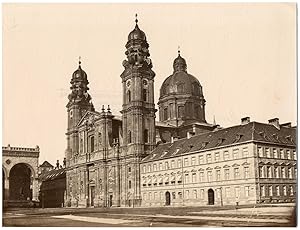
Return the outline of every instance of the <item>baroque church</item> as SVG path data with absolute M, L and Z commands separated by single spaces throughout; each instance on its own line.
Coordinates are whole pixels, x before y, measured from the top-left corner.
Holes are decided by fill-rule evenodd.
M 95 111 L 91 96 L 88 92 L 88 76 L 79 63 L 79 67 L 73 74 L 71 80 L 71 92 L 68 97 L 67 111 L 68 117 L 66 160 L 66 183 L 65 206 L 80 207 L 128 207 L 159 205 L 184 205 L 184 199 L 188 200 L 190 204 L 197 203 L 193 200 L 200 196 L 200 187 L 206 195 L 199 204 L 216 204 L 219 198 L 223 202 L 221 189 L 221 199 L 215 192 L 220 188 L 220 184 L 215 185 L 209 184 L 203 186 L 198 179 L 198 171 L 194 168 L 204 162 L 199 158 L 183 159 L 174 164 L 170 161 L 171 168 L 177 169 L 179 177 L 171 176 L 174 172 L 166 173 L 169 169 L 169 163 L 161 166 L 160 160 L 182 157 L 191 153 L 205 151 L 216 135 L 215 149 L 234 144 L 237 145 L 243 142 L 243 131 L 239 129 L 231 131 L 232 143 L 226 142 L 227 136 L 225 131 L 215 124 L 208 124 L 205 117 L 205 101 L 201 84 L 197 78 L 188 73 L 186 61 L 179 52 L 173 63 L 173 73 L 165 79 L 160 89 L 160 95 L 158 103 L 158 112 L 155 108 L 154 95 L 154 85 L 155 73 L 152 69 L 152 62 L 150 58 L 149 46 L 145 33 L 139 28 L 137 18 L 135 28 L 129 33 L 126 45 L 126 58 L 123 62 L 124 70 L 121 75 L 123 102 L 121 116 L 113 114 L 108 106 L 100 111 Z M 261 202 L 257 191 L 262 187 L 255 181 L 259 176 L 255 166 L 250 164 L 248 160 L 245 165 L 243 159 L 237 165 L 235 157 L 232 164 L 226 164 L 236 173 L 236 167 L 250 167 L 250 174 L 253 178 L 252 182 L 246 181 L 251 199 L 244 202 Z M 281 125 L 275 120 L 284 132 L 270 129 L 271 135 L 288 136 L 282 144 L 288 145 L 290 153 L 295 155 L 295 130 L 287 124 Z M 291 157 L 292 163 L 283 162 L 285 167 L 295 167 L 295 159 Z M 172 145 L 177 143 L 174 155 L 169 152 Z M 196 185 L 189 191 L 185 189 L 189 183 Z M 296 182 L 295 178 L 289 181 L 290 186 L 295 186 Z M 249 151 L 247 157 L 256 157 L 255 153 Z M 187 175 L 193 177 L 194 170 L 196 177 L 189 182 Z M 251 123 L 243 129 L 253 130 Z M 182 194 L 194 193 L 193 198 Z M 209 167 L 205 169 L 211 172 L 215 168 Z M 159 112 L 159 121 L 156 121 L 156 113 Z M 266 183 L 264 189 L 270 189 Z M 237 201 L 232 198 L 229 203 Z M 248 139 L 244 141 L 258 141 Z M 224 161 L 228 162 L 228 159 L 224 157 Z M 189 144 L 192 139 L 193 145 Z M 158 192 L 160 196 L 154 194 Z
M 66 156 L 67 162 L 67 201 L 73 206 L 128 206 L 141 204 L 140 183 L 140 161 L 161 143 L 169 142 L 173 139 L 185 137 L 187 132 L 199 133 L 213 130 L 215 126 L 206 122 L 205 117 L 205 100 L 202 91 L 202 87 L 197 78 L 188 73 L 186 61 L 179 53 L 173 64 L 174 72 L 163 83 L 160 90 L 160 96 L 158 104 L 160 121 L 156 121 L 156 112 L 154 98 L 154 85 L 155 73 L 152 69 L 152 62 L 150 58 L 149 47 L 145 33 L 140 29 L 137 20 L 134 30 L 129 33 L 125 51 L 126 58 L 123 62 L 124 70 L 121 74 L 123 101 L 121 116 L 112 114 L 109 107 L 100 111 L 95 111 L 91 97 L 88 92 L 88 78 L 80 63 L 78 69 L 73 73 L 71 81 L 71 92 L 68 97 L 69 101 L 67 105 L 68 117 L 67 144 Z

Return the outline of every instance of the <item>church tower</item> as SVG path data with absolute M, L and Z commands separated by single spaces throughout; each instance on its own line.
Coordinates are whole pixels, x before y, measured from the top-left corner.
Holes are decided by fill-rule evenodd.
M 126 52 L 127 60 L 122 61 L 125 69 L 121 75 L 123 92 L 122 118 L 123 128 L 123 149 L 126 153 L 127 167 L 130 167 L 132 177 L 126 178 L 127 182 L 131 185 L 124 188 L 132 195 L 129 199 L 132 203 L 132 205 L 139 205 L 141 200 L 140 191 L 140 174 L 139 163 L 141 159 L 155 147 L 155 118 L 154 89 L 154 80 L 155 74 L 152 70 L 152 65 L 148 48 L 149 48 L 149 44 L 147 42 L 145 33 L 139 28 L 137 18 L 134 30 L 128 35 L 128 41 L 126 45 Z
M 79 147 L 78 132 L 76 128 L 78 123 L 84 114 L 88 111 L 94 111 L 94 107 L 91 101 L 91 97 L 88 93 L 88 85 L 89 83 L 87 79 L 87 75 L 85 71 L 81 67 L 81 62 L 79 59 L 79 66 L 77 70 L 72 74 L 71 82 L 71 92 L 68 96 L 69 101 L 67 105 L 68 119 L 68 127 L 66 135 L 67 135 L 67 145 L 66 156 L 67 166 L 70 166 L 73 157 L 78 151 Z

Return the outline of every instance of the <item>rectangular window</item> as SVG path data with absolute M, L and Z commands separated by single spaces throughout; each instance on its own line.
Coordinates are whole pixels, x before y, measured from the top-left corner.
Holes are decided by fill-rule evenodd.
M 282 149 L 280 149 L 280 157 L 281 159 L 285 159 L 284 152 L 284 150 Z
M 233 149 L 233 159 L 238 159 L 239 149 Z
M 154 172 L 157 171 L 157 165 L 155 163 L 153 166 L 153 170 Z
M 181 159 L 178 159 L 177 164 L 178 162 L 178 167 L 182 167 L 182 164 Z
M 291 159 L 291 154 L 290 150 L 286 150 L 287 158 L 287 159 Z
M 149 200 L 152 200 L 152 194 L 153 193 L 149 192 Z
M 244 167 L 244 178 L 249 178 L 249 167 Z
M 171 162 L 171 168 L 174 169 L 175 167 L 175 161 L 173 159 Z
M 204 164 L 204 159 L 203 155 L 200 155 L 199 158 L 199 164 Z
M 244 147 L 243 150 L 243 157 L 248 157 L 249 155 L 248 147 Z
M 163 192 L 160 192 L 160 200 L 163 200 Z
M 212 159 L 211 154 L 207 154 L 207 163 L 211 163 L 212 161 Z
M 239 178 L 239 168 L 234 168 L 234 178 L 237 179 Z
M 297 160 L 297 155 L 295 150 L 293 150 L 293 159 L 296 160 Z
M 226 187 L 225 190 L 225 197 L 228 198 L 230 197 L 230 187 Z
M 263 148 L 262 147 L 258 147 L 258 155 L 259 157 L 263 157 Z
M 259 176 L 260 178 L 264 178 L 265 177 L 264 174 L 264 170 L 263 166 L 259 166 Z
M 151 172 L 151 165 L 148 165 L 148 172 Z
M 294 194 L 294 190 L 293 186 L 290 186 L 290 196 L 293 196 Z
M 185 174 L 185 183 L 189 183 L 189 174 Z
M 224 151 L 224 160 L 229 160 L 229 152 L 228 151 Z
M 266 157 L 269 158 L 271 158 L 270 151 L 270 149 L 269 148 L 265 148 L 266 153 Z
M 144 164 L 143 169 L 143 173 L 146 173 L 146 166 Z
M 217 199 L 221 199 L 221 189 L 219 188 L 218 187 L 216 191 L 217 193 Z
M 276 165 L 274 168 L 274 170 L 275 178 L 279 178 L 279 169 Z
M 261 191 L 261 196 L 264 197 L 265 195 L 265 186 L 261 186 L 260 193 Z
M 221 153 L 217 152 L 215 154 L 215 160 L 216 162 L 220 161 L 220 154 Z
M 194 197 L 192 198 L 197 199 L 197 190 L 193 190 Z
M 288 168 L 288 178 L 292 179 L 293 177 L 292 172 L 292 168 Z
M 280 196 L 280 187 L 278 186 L 276 186 L 276 195 L 279 196 Z
M 220 170 L 216 170 L 216 180 L 219 181 L 221 180 L 221 171 Z
M 236 198 L 240 197 L 240 187 L 235 187 L 235 196 Z
M 208 182 L 211 182 L 212 180 L 212 171 L 208 171 L 207 174 Z
M 188 158 L 184 158 L 184 166 L 188 166 L 189 165 Z
M 167 162 L 165 162 L 165 169 L 168 170 L 169 168 L 169 163 Z
M 191 164 L 192 166 L 196 165 L 196 157 L 192 157 L 191 160 Z
M 204 199 L 204 189 L 201 189 L 200 192 L 200 199 Z
M 200 172 L 200 182 L 204 182 L 204 172 Z
M 154 192 L 154 200 L 157 200 L 158 197 L 157 192 Z
M 269 166 L 267 166 L 267 178 L 272 178 L 272 168 Z
M 283 195 L 286 196 L 287 196 L 287 188 L 284 184 L 283 189 Z
M 250 187 L 249 186 L 245 186 L 245 197 L 249 197 L 250 191 Z
M 229 169 L 225 169 L 224 172 L 225 170 L 225 180 L 229 180 L 230 176 L 229 173 Z
M 146 193 L 143 193 L 143 200 L 146 200 Z
M 162 167 L 162 163 L 159 163 L 159 169 L 160 171 L 163 170 Z
M 278 158 L 278 152 L 276 148 L 273 148 L 273 156 L 274 158 Z
M 281 170 L 281 174 L 282 178 L 286 178 L 286 172 L 285 167 L 282 167 Z
M 186 190 L 185 193 L 185 198 L 188 199 L 189 197 L 189 190 Z
M 273 195 L 273 186 L 269 186 L 269 196 L 272 197 Z
M 195 183 L 196 181 L 196 173 L 193 173 L 192 176 L 192 183 Z

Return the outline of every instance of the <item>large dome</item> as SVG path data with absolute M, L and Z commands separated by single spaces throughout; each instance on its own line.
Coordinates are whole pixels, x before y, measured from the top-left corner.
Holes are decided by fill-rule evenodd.
M 163 83 L 161 87 L 160 94 L 160 98 L 161 98 L 168 95 L 181 94 L 189 94 L 197 96 L 202 96 L 202 87 L 199 81 L 195 77 L 190 74 L 187 73 L 187 67 L 185 59 L 181 57 L 179 52 L 178 56 L 174 61 L 173 66 L 174 70 L 173 74 L 166 79 Z

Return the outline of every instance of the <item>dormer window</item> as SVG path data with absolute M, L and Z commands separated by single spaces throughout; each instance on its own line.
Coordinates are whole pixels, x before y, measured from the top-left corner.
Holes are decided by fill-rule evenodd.
M 218 141 L 218 145 L 217 143 L 218 146 L 222 144 L 225 140 L 225 138 L 219 138 Z
M 208 144 L 210 142 L 203 142 L 202 144 L 202 148 L 205 148 Z
M 236 134 L 236 139 L 235 140 L 236 142 L 240 140 L 243 135 L 241 134 Z
M 258 134 L 264 138 L 266 138 L 266 135 L 264 131 L 260 131 L 262 132 L 258 132 L 260 133 Z

